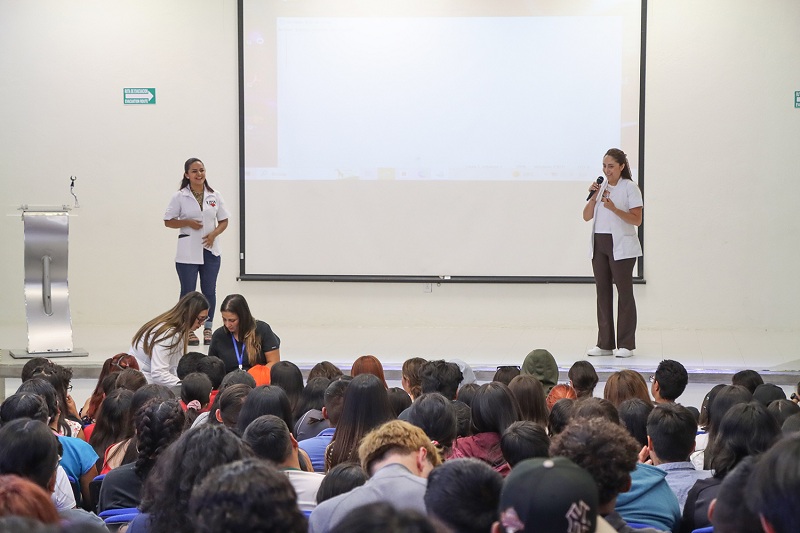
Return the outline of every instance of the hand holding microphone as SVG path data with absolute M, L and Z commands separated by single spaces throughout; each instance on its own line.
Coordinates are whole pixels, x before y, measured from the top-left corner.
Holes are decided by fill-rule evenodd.
M 600 188 L 600 187 L 604 180 L 604 176 L 599 176 L 596 180 L 596 182 L 591 185 L 589 191 L 590 191 L 588 196 L 587 197 L 586 201 L 589 201 L 595 194 Z

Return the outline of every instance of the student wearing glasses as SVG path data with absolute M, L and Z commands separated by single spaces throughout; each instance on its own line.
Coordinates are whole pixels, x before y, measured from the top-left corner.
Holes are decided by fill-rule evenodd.
M 129 354 L 136 358 L 139 368 L 149 383 L 171 386 L 177 385 L 180 381 L 177 375 L 178 360 L 188 351 L 189 334 L 206 321 L 209 313 L 209 303 L 200 292 L 190 292 L 181 298 L 174 307 L 149 321 L 140 328 L 134 336 Z

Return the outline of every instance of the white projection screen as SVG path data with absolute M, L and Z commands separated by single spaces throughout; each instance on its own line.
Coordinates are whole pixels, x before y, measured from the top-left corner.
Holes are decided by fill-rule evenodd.
M 385 281 L 583 282 L 592 280 L 589 250 L 591 228 L 581 215 L 590 183 L 602 174 L 602 157 L 608 148 L 620 147 L 628 154 L 635 181 L 642 183 L 644 0 L 240 0 L 241 243 L 240 272 L 241 279 Z

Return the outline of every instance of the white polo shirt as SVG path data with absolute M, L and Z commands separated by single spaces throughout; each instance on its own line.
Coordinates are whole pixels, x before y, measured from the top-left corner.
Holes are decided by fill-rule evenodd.
M 182 220 L 193 219 L 202 222 L 203 226 L 199 231 L 188 227 L 179 228 L 179 232 L 176 257 L 175 261 L 179 263 L 192 264 L 203 264 L 203 244 L 202 239 L 216 228 L 218 222 L 229 219 L 229 214 L 225 208 L 223 198 L 218 191 L 211 192 L 204 188 L 203 210 L 192 193 L 188 185 L 175 193 L 171 199 L 164 216 L 164 220 Z M 213 244 L 209 251 L 216 256 L 220 255 L 219 239 L 215 239 Z
M 614 260 L 634 258 L 642 255 L 642 249 L 635 226 L 624 221 L 620 217 L 609 212 L 598 221 L 600 210 L 607 210 L 599 201 L 595 204 L 590 247 L 590 257 L 593 257 L 594 233 L 608 233 L 612 234 Z M 631 179 L 620 179 L 615 187 L 608 189 L 610 199 L 618 209 L 627 212 L 634 208 L 643 206 L 642 194 L 638 187 Z M 608 183 L 607 180 L 601 187 L 597 194 L 597 198 L 602 198 L 606 190 Z

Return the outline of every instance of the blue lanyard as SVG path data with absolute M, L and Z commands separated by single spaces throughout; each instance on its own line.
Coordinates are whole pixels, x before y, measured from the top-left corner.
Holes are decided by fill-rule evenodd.
M 243 368 L 243 356 L 245 352 L 246 348 L 245 349 L 245 344 L 242 340 L 241 351 L 233 333 L 231 333 L 231 336 L 237 359 L 238 363 L 238 366 L 240 370 Z

